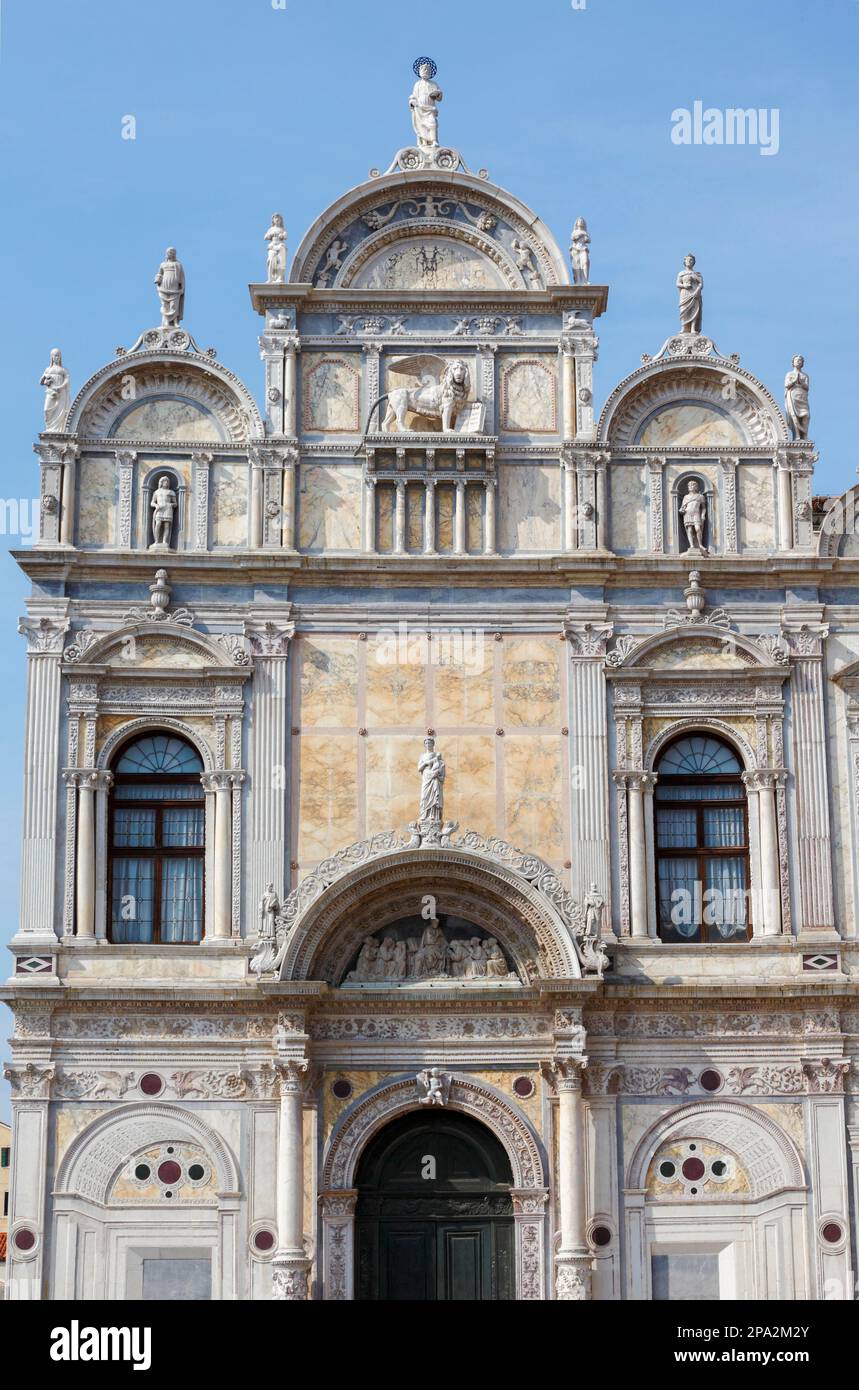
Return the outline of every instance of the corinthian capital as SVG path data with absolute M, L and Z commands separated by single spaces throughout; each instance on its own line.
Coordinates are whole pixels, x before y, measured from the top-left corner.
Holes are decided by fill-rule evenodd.
M 583 1074 L 588 1062 L 586 1057 L 559 1056 L 541 1063 L 541 1072 L 553 1091 L 557 1094 L 581 1092 L 583 1083 Z
M 68 618 L 52 619 L 44 616 L 37 618 L 24 617 L 18 623 L 18 633 L 28 638 L 28 654 L 61 654 L 65 636 L 71 626 Z

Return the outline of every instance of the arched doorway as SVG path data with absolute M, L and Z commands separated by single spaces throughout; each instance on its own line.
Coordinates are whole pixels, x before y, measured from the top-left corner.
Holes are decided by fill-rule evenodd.
M 487 1301 L 515 1299 L 513 1181 L 509 1158 L 499 1140 L 485 1126 L 465 1115 L 452 1112 L 410 1113 L 388 1124 L 364 1150 L 356 1176 L 355 1290 L 358 1300 L 411 1301 Z

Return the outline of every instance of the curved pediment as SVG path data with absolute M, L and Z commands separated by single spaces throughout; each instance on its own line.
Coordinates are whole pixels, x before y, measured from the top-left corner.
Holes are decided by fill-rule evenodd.
M 608 399 L 599 423 L 599 437 L 617 448 L 642 446 L 662 449 L 701 448 L 729 451 L 750 447 L 766 447 L 784 443 L 788 435 L 781 412 L 765 386 L 731 361 L 705 355 L 690 362 L 680 362 L 671 357 L 648 363 L 623 381 Z
M 230 669 L 232 674 L 236 666 L 250 666 L 250 658 L 241 639 L 232 634 L 215 636 L 192 629 L 180 620 L 144 620 L 128 622 L 109 632 L 96 632 L 88 628 L 77 632 L 63 654 L 65 663 L 72 665 L 102 666 L 127 673 L 131 670 L 166 670 L 174 674 L 183 671 L 188 673 Z
M 200 361 L 185 354 L 146 354 L 130 354 L 96 374 L 82 389 L 72 407 L 68 429 L 86 438 L 109 438 L 124 442 L 199 443 L 244 443 L 263 434 L 262 423 L 254 399 L 239 378 L 211 360 Z
M 529 208 L 505 190 L 470 175 L 434 171 L 397 172 L 364 183 L 337 201 L 312 225 L 295 254 L 290 279 L 320 289 L 343 288 L 428 292 L 506 289 L 540 289 L 570 282 L 565 260 L 551 233 Z
M 787 649 L 780 646 L 778 639 L 773 639 L 768 649 L 762 646 L 753 638 L 737 633 L 730 627 L 702 622 L 673 627 L 636 643 L 628 641 L 617 649 L 624 654 L 622 660 L 610 662 L 610 668 L 616 670 L 633 670 L 637 668 L 664 671 L 686 671 L 711 674 L 716 677 L 725 672 L 746 672 L 751 668 L 786 664 Z

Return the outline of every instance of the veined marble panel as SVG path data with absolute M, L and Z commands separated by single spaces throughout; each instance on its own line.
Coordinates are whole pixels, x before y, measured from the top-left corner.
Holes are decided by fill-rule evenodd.
M 393 735 L 387 734 L 369 735 L 366 739 L 366 801 L 367 835 L 406 825 L 417 814 L 417 790 L 419 786 L 416 770 L 418 759 L 423 751 L 423 737 L 419 735 Z
M 647 551 L 649 547 L 648 526 L 648 498 L 644 467 L 638 462 L 634 464 L 617 464 L 611 468 L 609 477 L 610 497 L 610 548 L 620 553 L 634 553 Z
M 216 417 L 198 404 L 187 400 L 159 398 L 143 401 L 128 412 L 113 431 L 112 437 L 116 439 L 144 439 L 164 441 L 221 442 L 230 438 L 229 433 L 220 427 Z
M 469 553 L 482 553 L 484 543 L 483 525 L 484 488 L 481 484 L 466 486 L 466 548 Z
M 302 392 L 304 429 L 311 432 L 352 433 L 360 430 L 360 359 L 356 356 L 315 353 L 302 354 Z
M 361 510 L 362 480 L 360 468 L 349 465 L 306 464 L 300 465 L 299 514 L 299 546 L 306 551 L 343 550 L 361 549 Z
M 564 651 L 559 642 L 543 637 L 505 637 L 502 655 L 503 689 L 503 726 L 539 727 L 560 725 L 560 654 Z
M 774 484 L 774 470 L 771 464 L 744 464 L 739 465 L 737 483 L 740 545 L 743 549 L 766 550 L 773 549 L 776 543 Z
M 394 546 L 394 530 L 395 488 L 393 484 L 380 483 L 375 486 L 376 530 L 376 549 L 381 553 L 392 553 Z
M 428 723 L 426 705 L 426 667 L 420 652 L 391 653 L 388 642 L 368 643 L 366 682 L 366 721 L 368 727 L 426 727 Z
M 298 858 L 300 862 L 317 861 L 358 840 L 357 761 L 357 740 L 354 735 L 306 734 L 300 737 L 298 776 L 299 780 L 298 835 Z
M 558 428 L 557 411 L 557 362 L 548 356 L 532 357 L 506 355 L 501 358 L 499 366 L 500 377 L 501 425 L 502 432 L 515 433 L 556 433 Z
M 455 490 L 453 484 L 438 484 L 435 489 L 436 499 L 436 549 L 442 553 L 449 553 L 453 551 L 454 529 L 454 508 Z
M 643 445 L 657 447 L 710 446 L 735 448 L 744 444 L 744 437 L 731 418 L 703 404 L 681 404 L 667 407 L 648 421 L 637 442 Z
M 447 652 L 443 650 L 441 640 L 433 640 L 434 666 L 433 670 L 435 721 L 438 726 L 495 725 L 493 659 L 492 644 L 485 636 L 475 631 L 452 635 Z
M 563 859 L 563 825 L 561 811 L 564 792 L 562 770 L 564 741 L 560 735 L 507 736 L 504 740 L 504 796 L 507 840 L 523 850 L 530 850 L 552 863 Z
M 497 834 L 496 778 L 496 736 L 492 735 L 445 735 L 441 741 L 447 770 L 445 782 L 445 816 L 459 822 L 460 826 L 488 836 Z
M 212 543 L 218 546 L 246 546 L 248 541 L 248 472 L 246 464 L 215 462 L 211 468 L 211 493 Z
M 117 467 L 113 457 L 83 456 L 78 463 L 78 490 L 79 498 L 78 521 L 78 541 L 80 545 L 93 547 L 112 546 L 115 542 L 117 479 Z
M 408 483 L 406 489 L 407 550 L 412 553 L 421 553 L 424 545 L 424 517 L 425 489 L 422 483 Z
M 351 639 L 330 637 L 302 636 L 295 643 L 299 672 L 298 724 L 302 727 L 320 726 L 354 728 L 357 723 L 357 643 Z
M 525 464 L 502 464 L 499 469 L 499 547 L 504 552 L 558 551 L 561 541 L 561 528 L 560 471 L 557 465 L 529 463 Z

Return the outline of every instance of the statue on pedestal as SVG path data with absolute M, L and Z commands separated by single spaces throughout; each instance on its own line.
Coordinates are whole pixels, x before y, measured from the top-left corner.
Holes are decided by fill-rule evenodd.
M 268 243 L 267 260 L 267 283 L 283 283 L 285 279 L 287 247 L 287 233 L 284 225 L 283 216 L 279 213 L 274 213 L 271 224 L 264 237 Z
M 804 357 L 799 355 L 792 358 L 792 368 L 787 374 L 785 380 L 785 400 L 786 412 L 792 436 L 796 440 L 804 440 L 808 438 L 810 419 L 809 394 L 809 376 L 804 370 Z
M 44 411 L 46 432 L 61 432 L 64 427 L 70 403 L 70 380 L 68 371 L 63 367 L 60 348 L 53 348 L 50 353 L 50 361 L 40 380 L 40 384 L 45 388 Z
M 706 497 L 701 493 L 699 480 L 693 478 L 689 481 L 687 491 L 680 505 L 680 518 L 685 530 L 690 550 L 704 552 L 704 530 L 707 518 L 707 508 Z
M 166 475 L 159 478 L 157 487 L 149 504 L 153 510 L 153 542 L 149 549 L 165 549 L 169 548 L 172 533 L 173 519 L 177 504 L 176 494 L 170 485 L 171 479 Z
M 165 254 L 165 260 L 161 263 L 154 282 L 158 291 L 161 307 L 161 328 L 177 327 L 184 316 L 185 281 L 184 270 L 177 258 L 176 248 L 168 247 Z
M 438 147 L 438 104 L 443 98 L 443 93 L 433 79 L 438 68 L 431 58 L 422 57 L 417 59 L 412 66 L 418 80 L 414 85 L 409 101 L 412 123 L 420 149 L 434 149 Z
M 584 900 L 583 906 L 585 913 L 585 936 L 596 939 L 601 935 L 605 906 L 605 899 L 599 891 L 596 883 L 591 883 L 589 891 Z
M 694 269 L 696 262 L 695 256 L 690 254 L 684 258 L 684 270 L 679 273 L 676 284 L 679 292 L 679 307 L 681 331 L 699 334 L 702 329 L 703 291 L 703 276 Z
M 571 233 L 570 258 L 573 275 L 574 284 L 588 284 L 590 272 L 590 247 L 591 239 L 587 229 L 586 221 L 582 216 L 576 219 Z

